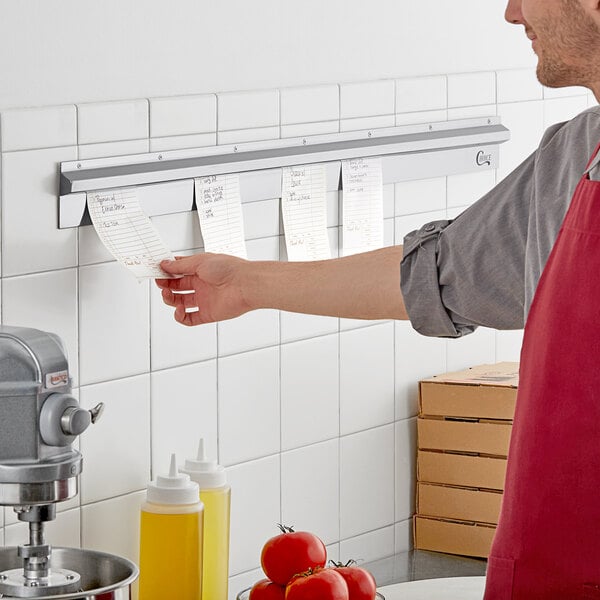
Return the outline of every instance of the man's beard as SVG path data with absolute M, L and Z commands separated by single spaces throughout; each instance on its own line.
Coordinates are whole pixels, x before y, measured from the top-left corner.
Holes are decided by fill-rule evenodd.
M 563 27 L 554 27 L 550 24 L 542 24 L 539 29 L 545 33 L 544 37 L 545 45 L 540 48 L 537 75 L 539 82 L 548 87 L 563 87 L 575 85 L 589 87 L 594 82 L 600 81 L 600 31 L 594 22 L 584 11 L 577 0 L 563 0 L 562 6 L 560 10 L 560 19 Z

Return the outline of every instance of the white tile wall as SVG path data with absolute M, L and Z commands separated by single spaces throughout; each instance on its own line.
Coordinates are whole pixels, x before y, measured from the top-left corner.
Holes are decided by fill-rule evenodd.
M 580 96 L 556 98 L 548 100 L 544 103 L 544 127 L 546 128 L 553 124 L 569 120 L 587 108 L 587 96 Z
M 77 269 L 66 269 L 61 271 L 50 272 L 11 278 L 7 278 L 4 282 L 2 293 L 2 306 L 3 324 L 8 325 L 31 327 L 59 334 L 65 345 L 69 360 L 69 365 L 74 386 L 78 386 L 79 365 L 77 286 Z
M 448 119 L 448 111 L 444 109 L 445 110 L 435 110 L 418 112 L 402 113 L 396 113 L 396 126 L 400 126 L 416 124 L 440 122 L 447 121 Z
M 471 73 L 451 75 L 448 76 L 448 108 L 454 108 L 494 104 L 496 101 L 496 75 L 493 71 L 488 73 Z
M 281 126 L 323 122 L 336 122 L 340 117 L 340 91 L 338 85 L 328 85 L 315 87 L 295 88 L 289 88 L 281 90 L 280 96 Z
M 217 144 L 217 134 L 215 133 L 194 134 L 190 135 L 174 136 L 155 138 L 150 138 L 150 152 L 158 152 L 191 148 L 197 148 L 209 146 L 213 146 Z
M 395 524 L 395 553 L 405 553 L 413 548 L 413 520 L 411 519 Z
M 382 81 L 345 84 L 340 87 L 340 127 L 341 131 L 359 130 L 394 126 L 395 122 L 394 114 L 395 110 L 395 83 L 391 80 L 382 80 Z
M 523 337 L 523 330 L 518 330 L 514 331 L 500 331 L 496 332 L 496 361 L 519 361 Z
M 106 552 L 114 553 L 134 561 L 139 561 L 139 515 L 141 506 L 145 498 L 145 492 L 138 492 L 83 506 L 81 510 L 81 539 L 83 548 Z
M 339 433 L 339 340 L 337 334 L 286 344 L 281 347 L 281 367 L 282 449 L 287 450 L 338 437 Z
M 278 453 L 280 449 L 279 355 L 278 349 L 274 347 L 222 358 L 218 364 L 219 451 L 220 460 L 225 465 L 231 465 Z
M 396 420 L 404 420 L 416 415 L 418 410 L 417 402 L 418 398 L 418 380 L 429 377 L 439 373 L 443 373 L 447 371 L 446 340 L 426 337 L 417 334 L 407 322 L 395 322 L 396 335 L 395 342 L 396 346 L 395 359 L 396 378 L 395 382 Z
M 77 144 L 77 135 L 76 106 L 66 106 L 7 110 L 0 115 L 0 125 L 2 133 L 1 148 L 3 152 L 65 146 L 73 146 Z
M 409 79 L 396 80 L 396 113 L 416 113 L 426 111 L 434 111 L 448 108 L 448 85 L 446 76 L 434 76 Z
M 280 97 L 278 89 L 253 92 L 235 92 L 218 94 L 218 128 L 219 132 L 226 131 L 244 130 L 255 128 L 278 127 L 280 123 Z
M 232 488 L 236 492 L 232 495 L 231 518 L 230 574 L 234 575 L 257 568 L 260 564 L 260 553 L 264 542 L 278 533 L 277 523 L 281 523 L 281 459 L 279 455 L 269 457 L 235 466 L 227 469 L 227 475 Z
M 494 187 L 496 179 L 496 170 L 480 171 L 480 172 L 449 176 L 447 179 L 447 208 L 465 207 L 468 206 L 476 201 Z
M 83 504 L 99 501 L 144 489 L 150 478 L 150 375 L 143 375 L 99 384 L 80 387 L 80 404 L 88 410 L 102 402 L 106 405 L 101 419 L 81 438 L 81 451 L 85 459 L 85 466 L 81 478 L 81 500 Z
M 345 84 L 340 87 L 340 117 L 344 119 L 390 115 L 394 114 L 395 110 L 395 84 L 393 80 L 384 81 Z
M 280 127 L 258 127 L 259 128 L 229 131 L 219 131 L 217 139 L 219 145 L 224 145 L 242 143 L 254 141 L 258 141 L 278 139 L 280 136 Z
M 346 332 L 340 333 L 340 429 L 342 435 L 354 433 L 368 428 L 380 426 L 394 421 L 394 324 L 390 322 Z M 371 348 L 366 354 L 364 348 Z
M 334 317 L 306 315 L 282 311 L 280 315 L 281 337 L 281 342 L 283 343 L 335 333 L 339 330 L 339 319 Z
M 307 123 L 287 125 L 282 125 L 280 129 L 281 131 L 281 138 L 290 138 L 314 135 L 324 135 L 339 132 L 340 128 L 339 120 L 333 120 L 331 121 L 327 121 L 311 123 Z
M 342 539 L 352 538 L 363 533 L 383 528 L 394 524 L 394 491 L 395 479 L 394 456 L 394 425 L 386 426 L 369 430 L 341 438 L 340 455 L 340 527 Z
M 416 446 L 416 419 L 412 418 L 395 423 L 395 461 L 396 483 L 395 496 L 396 500 L 395 509 L 395 522 L 402 522 L 411 518 L 415 511 L 416 456 L 411 450 Z
M 217 402 L 217 364 L 216 359 L 151 373 L 151 404 L 152 476 L 168 473 L 171 454 L 176 453 L 182 465 L 186 458 L 196 458 L 199 439 L 203 437 L 206 455 L 212 459 L 216 459 L 218 455 Z
M 588 91 L 587 88 L 579 87 L 575 87 L 553 88 L 543 87 L 543 92 L 544 98 L 548 99 L 564 97 L 578 96 L 587 95 Z
M 395 119 L 394 115 L 382 115 L 384 116 L 366 117 L 360 118 L 344 119 L 340 121 L 340 131 L 344 132 L 349 131 L 358 131 L 370 129 L 392 127 L 395 125 Z
M 340 543 L 340 561 L 345 563 L 353 557 L 359 564 L 388 557 L 394 552 L 394 527 L 390 526 L 345 540 Z
M 9 276 L 77 266 L 77 231 L 73 229 L 58 230 L 57 225 L 58 201 L 57 197 L 58 181 L 57 162 L 76 159 L 76 146 L 2 153 L 2 177 L 1 185 L 2 195 L 2 276 Z
M 494 330 L 481 327 L 472 334 L 461 338 L 448 340 L 447 345 L 447 367 L 448 371 L 456 371 L 464 369 L 475 364 L 492 364 L 495 360 L 495 334 Z
M 511 139 L 500 147 L 500 165 L 498 171 L 498 182 L 507 175 L 535 150 L 544 132 L 544 101 L 528 101 L 512 103 L 498 104 L 498 114 L 503 124 L 511 131 Z
M 395 216 L 401 216 L 416 213 L 424 213 L 433 211 L 446 209 L 447 193 L 447 181 L 445 177 L 431 179 L 411 181 L 395 184 Z
M 543 97 L 543 89 L 536 76 L 535 70 L 531 69 L 514 69 L 497 72 L 497 99 L 498 103 L 515 102 L 533 100 L 541 100 Z
M 209 93 L 208 95 L 192 96 L 173 98 L 157 98 L 149 100 L 150 120 L 150 136 L 154 138 L 180 136 L 216 132 L 217 126 L 217 100 L 215 95 Z
M 454 120 L 469 119 L 492 116 L 496 113 L 496 104 L 481 104 L 483 105 L 452 108 L 448 108 L 448 120 Z
M 149 133 L 148 100 L 131 100 L 119 102 L 109 102 L 82 104 L 78 106 L 78 144 L 87 144 L 147 138 Z
M 482 330 L 462 340 L 431 339 L 418 336 L 406 322 L 370 322 L 262 311 L 221 323 L 189 329 L 177 325 L 153 283 L 138 283 L 107 255 L 92 228 L 57 230 L 57 163 L 67 160 L 331 132 L 349 129 L 419 123 L 498 113 L 513 139 L 502 146 L 500 170 L 397 184 L 385 188 L 386 244 L 401 244 L 404 234 L 424 223 L 460 213 L 535 149 L 545 126 L 586 108 L 591 95 L 575 88 L 561 92 L 541 89 L 531 68 L 497 72 L 446 74 L 406 79 L 123 101 L 4 111 L 0 114 L 2 163 L 0 315 L 4 324 L 30 325 L 57 332 L 65 341 L 82 404 L 88 408 L 102 400 L 108 406 L 102 420 L 81 438 L 85 460 L 80 497 L 65 506 L 51 532 L 58 542 L 104 550 L 137 559 L 138 512 L 148 478 L 165 469 L 169 452 L 176 451 L 180 463 L 195 451 L 199 436 L 205 437 L 209 453 L 225 464 L 232 487 L 231 597 L 258 578 L 260 547 L 282 521 L 320 533 L 333 557 L 371 559 L 410 548 L 414 487 L 417 381 L 423 377 L 476 363 L 518 359 L 522 333 Z M 280 260 L 282 240 L 278 199 L 243 204 L 250 259 Z M 203 244 L 195 213 L 156 217 L 154 221 L 166 242 L 177 254 L 197 251 Z M 334 257 L 339 247 L 338 197 L 329 195 L 328 227 Z M 12 543 L 22 536 L 22 526 L 0 512 L 0 542 Z
M 79 146 L 78 151 L 78 159 L 85 160 L 89 159 L 145 153 L 150 151 L 148 139 L 135 139 L 137 140 L 113 141 L 83 145 Z
M 174 309 L 165 305 L 158 287 L 151 282 L 150 286 L 151 304 L 150 328 L 151 334 L 151 370 L 156 371 L 206 360 L 217 356 L 217 325 L 213 323 L 190 328 L 180 326 L 173 318 Z
M 147 281 L 141 283 L 117 263 L 113 262 L 97 265 L 81 267 L 79 275 L 79 304 L 80 376 L 82 385 L 121 378 L 148 372 L 150 363 L 149 326 L 149 285 Z
M 299 531 L 318 531 L 321 538 L 326 544 L 337 542 L 339 538 L 339 503 L 340 499 L 339 488 L 339 443 L 336 439 L 283 453 L 281 457 L 282 517 L 284 523 L 291 524 Z

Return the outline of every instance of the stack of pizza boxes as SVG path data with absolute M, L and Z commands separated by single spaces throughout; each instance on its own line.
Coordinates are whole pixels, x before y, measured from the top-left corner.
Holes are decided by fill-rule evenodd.
M 507 458 L 518 385 L 518 363 L 499 363 L 494 365 L 483 365 L 459 372 L 445 374 L 421 381 L 419 395 L 417 477 L 417 513 L 414 518 L 415 548 L 446 553 L 487 558 L 498 520 L 506 470 Z

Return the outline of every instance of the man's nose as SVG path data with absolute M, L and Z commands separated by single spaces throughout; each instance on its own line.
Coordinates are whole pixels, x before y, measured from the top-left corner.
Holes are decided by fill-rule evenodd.
M 505 13 L 505 18 L 509 23 L 514 24 L 524 24 L 524 21 L 521 9 L 522 0 L 509 0 L 507 6 Z

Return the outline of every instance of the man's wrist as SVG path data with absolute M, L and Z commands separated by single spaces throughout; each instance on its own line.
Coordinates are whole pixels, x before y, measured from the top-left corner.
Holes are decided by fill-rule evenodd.
M 249 261 L 241 272 L 240 289 L 249 311 L 250 310 L 269 308 L 275 308 L 272 287 L 274 280 L 274 271 L 280 267 L 279 261 Z

